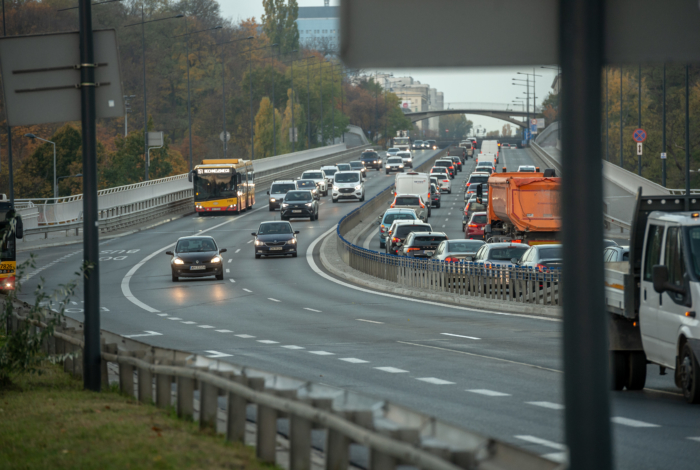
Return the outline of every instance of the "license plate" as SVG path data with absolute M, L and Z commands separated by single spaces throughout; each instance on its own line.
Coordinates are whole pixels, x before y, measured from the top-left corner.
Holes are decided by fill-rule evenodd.
M 281 247 L 270 247 L 270 251 L 275 251 L 284 249 Z
M 432 256 L 434 253 L 434 251 L 424 251 L 424 254 L 427 255 Z
M 202 270 L 206 269 L 206 266 L 202 265 L 198 265 L 196 266 L 190 266 L 190 270 Z
M 300 213 L 303 211 L 301 210 L 294 210 L 291 212 L 296 213 Z
M 210 210 L 215 211 L 219 211 L 222 209 L 218 207 L 214 207 Z

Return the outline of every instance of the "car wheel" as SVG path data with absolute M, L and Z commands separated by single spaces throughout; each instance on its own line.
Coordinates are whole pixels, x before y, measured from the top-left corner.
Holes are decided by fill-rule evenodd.
M 332 198 L 332 202 L 335 203 L 339 202 L 338 201 L 338 199 L 336 199 Z
M 205 213 L 201 212 L 199 212 L 197 213 L 198 217 L 204 217 L 205 215 Z
M 319 219 L 319 215 L 320 215 L 318 211 L 315 216 L 315 220 L 318 221 Z
M 683 393 L 688 403 L 700 403 L 700 383 L 697 382 L 700 380 L 700 367 L 691 347 L 686 343 L 683 348 L 679 364 L 680 368 L 680 380 Z
M 274 208 L 271 204 L 269 207 L 269 211 L 274 211 Z
M 261 255 L 256 253 L 255 256 L 256 259 L 260 259 L 261 257 Z
M 295 258 L 299 255 L 295 252 L 293 254 L 292 252 L 292 257 Z
M 376 168 L 377 172 L 378 171 L 382 170 L 380 168 Z
M 381 242 L 380 240 L 380 245 L 379 243 L 380 248 L 386 248 L 386 244 Z
M 441 205 L 439 202 L 436 207 L 436 208 L 440 208 L 441 206 Z
M 283 216 L 280 216 L 280 218 L 282 221 L 286 221 L 289 220 L 289 219 Z
M 179 278 L 173 274 L 172 277 L 172 282 L 178 282 L 179 280 Z
M 360 197 L 360 202 L 364 202 L 365 200 L 365 196 L 363 192 L 361 199 Z
M 216 280 L 224 280 L 224 275 L 223 273 L 221 274 L 216 275 Z
M 390 174 L 389 173 L 388 169 L 387 171 L 386 169 L 386 175 Z
M 448 191 L 448 194 L 451 194 L 452 192 L 450 188 Z

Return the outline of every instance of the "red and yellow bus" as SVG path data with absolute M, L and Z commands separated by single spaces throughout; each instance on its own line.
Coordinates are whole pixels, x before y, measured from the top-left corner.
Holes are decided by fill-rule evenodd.
M 207 213 L 218 212 L 230 212 L 239 213 L 253 207 L 255 200 L 255 175 L 252 161 L 233 159 L 214 159 L 212 160 L 203 160 L 202 164 L 196 166 L 190 174 L 190 180 L 194 185 L 194 196 L 195 210 L 200 216 Z

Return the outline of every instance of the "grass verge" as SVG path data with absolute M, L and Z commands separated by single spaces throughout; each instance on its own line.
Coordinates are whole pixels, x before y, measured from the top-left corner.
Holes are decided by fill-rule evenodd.
M 150 405 L 139 404 L 135 399 L 120 394 L 115 390 L 99 393 L 83 391 L 81 382 L 64 373 L 61 367 L 47 364 L 41 368 L 42 375 L 28 375 L 17 379 L 13 385 L 0 389 L 0 466 L 4 469 L 130 469 L 177 469 L 182 468 L 258 470 L 278 468 L 259 463 L 255 458 L 253 449 L 240 444 L 233 444 L 211 431 L 200 431 L 197 424 L 177 419 L 173 410 L 162 410 Z

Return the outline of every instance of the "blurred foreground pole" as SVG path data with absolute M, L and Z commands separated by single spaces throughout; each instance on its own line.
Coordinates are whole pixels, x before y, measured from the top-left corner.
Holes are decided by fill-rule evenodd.
M 99 315 L 99 280 L 98 247 L 99 239 L 97 221 L 98 198 L 97 193 L 96 134 L 95 75 L 92 20 L 90 0 L 80 0 L 79 7 L 80 42 L 81 106 L 83 161 L 83 209 L 84 225 L 83 229 L 84 243 L 84 302 L 85 306 L 84 331 L 84 389 L 100 392 L 101 386 L 100 320 Z
M 561 211 L 563 222 L 564 271 L 563 276 L 563 340 L 564 356 L 565 430 L 571 470 L 610 470 L 612 466 L 609 397 L 607 321 L 604 301 L 602 243 L 603 228 L 602 209 L 602 166 L 600 153 L 601 85 L 605 17 L 604 0 L 560 0 L 560 61 L 567 84 L 562 89 L 562 153 L 563 173 Z M 591 198 L 581 198 L 580 194 L 587 194 Z

